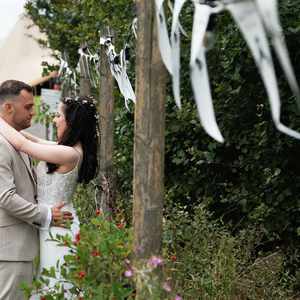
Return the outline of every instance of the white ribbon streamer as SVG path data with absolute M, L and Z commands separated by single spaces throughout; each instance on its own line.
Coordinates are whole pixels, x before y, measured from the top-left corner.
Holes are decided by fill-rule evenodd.
M 163 61 L 169 73 L 172 74 L 172 65 L 171 50 L 170 41 L 167 28 L 164 10 L 163 5 L 164 0 L 155 0 L 156 10 L 156 16 L 158 27 L 158 36 L 159 46 L 162 58 Z
M 186 31 L 184 29 L 180 22 L 179 23 L 179 29 L 182 34 L 186 37 L 188 37 L 188 35 Z M 172 13 L 173 14 L 174 14 L 174 10 L 173 5 L 171 1 L 172 0 L 168 0 L 168 6 L 170 10 Z
M 60 67 L 58 73 L 58 77 L 60 77 L 65 69 L 68 67 L 68 64 L 64 59 L 60 58 Z
M 69 84 L 70 87 L 73 88 L 73 92 L 76 96 L 77 92 L 76 72 L 77 71 L 73 71 L 69 66 L 67 61 L 62 58 L 60 58 L 60 67 L 58 73 L 58 77 L 61 81 L 66 83 Z
M 296 97 L 297 103 L 300 109 L 300 90 L 292 66 L 289 56 L 282 29 L 279 18 L 278 11 L 278 4 L 277 0 L 256 0 L 256 4 L 258 8 L 262 18 L 265 26 L 271 38 L 271 40 L 281 65 L 289 84 L 292 91 Z
M 175 0 L 175 5 L 174 5 L 172 25 L 171 34 L 171 46 L 172 62 L 172 66 L 173 92 L 176 104 L 180 109 L 181 107 L 180 92 L 180 27 L 179 16 L 182 8 L 186 0 Z
M 281 105 L 278 87 L 272 59 L 265 31 L 255 3 L 251 1 L 244 1 L 227 5 L 227 8 L 238 25 L 253 55 L 262 77 L 269 98 L 271 109 L 272 117 L 276 127 L 280 131 L 295 138 L 300 139 L 300 134 L 297 132 L 287 127 L 280 122 L 280 109 Z
M 138 22 L 138 18 L 136 16 L 133 20 L 131 27 L 133 34 L 135 38 L 136 40 L 137 38 Z
M 115 59 L 117 56 L 114 45 L 112 44 L 110 39 L 106 40 L 102 39 L 102 45 L 104 45 L 107 47 L 106 52 L 107 55 L 109 60 L 110 68 L 112 74 L 115 79 L 116 79 L 119 89 L 125 100 L 125 105 L 128 110 L 129 110 L 128 104 L 128 100 L 132 100 L 135 104 L 136 100 L 136 97 L 129 79 L 127 73 L 127 63 L 124 49 L 120 51 L 119 59 L 119 63 L 115 63 Z
M 79 48 L 78 52 L 80 56 L 79 62 L 79 66 L 80 72 L 83 76 L 85 78 L 89 79 L 90 82 L 91 80 L 91 76 L 89 68 L 89 55 L 85 53 L 85 51 L 81 48 Z
M 190 68 L 192 85 L 199 115 L 201 123 L 204 129 L 211 137 L 220 142 L 224 141 L 217 124 L 213 106 L 208 74 L 205 53 L 204 39 L 210 16 L 212 12 L 212 8 L 210 6 L 201 4 L 194 2 L 195 8 L 192 38 Z

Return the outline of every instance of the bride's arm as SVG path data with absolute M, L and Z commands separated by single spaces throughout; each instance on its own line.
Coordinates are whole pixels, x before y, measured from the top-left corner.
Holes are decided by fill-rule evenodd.
M 57 143 L 53 141 L 49 141 L 38 137 L 34 135 L 23 130 L 20 133 L 26 138 L 31 141 L 36 143 L 45 144 L 49 144 L 53 145 L 57 144 Z
M 37 160 L 41 160 L 61 165 L 66 164 L 76 163 L 78 160 L 78 152 L 71 147 L 61 145 L 49 144 L 50 145 L 36 143 L 29 140 L 25 138 L 22 134 L 17 131 L 7 123 L 0 117 L 0 133 L 18 150 L 26 153 Z

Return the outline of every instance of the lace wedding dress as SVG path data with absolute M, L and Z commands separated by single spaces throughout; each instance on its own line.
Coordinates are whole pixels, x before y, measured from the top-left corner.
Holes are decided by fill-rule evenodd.
M 74 218 L 70 229 L 68 229 L 57 227 L 51 227 L 47 230 L 40 230 L 40 260 L 39 273 L 40 275 L 45 267 L 48 271 L 51 267 L 56 267 L 56 277 L 59 278 L 60 274 L 59 270 L 61 265 L 64 263 L 64 256 L 70 253 L 67 247 L 58 246 L 56 242 L 50 240 L 50 232 L 53 237 L 57 235 L 70 235 L 74 241 L 75 236 L 79 231 L 79 221 L 72 203 L 72 199 L 76 188 L 79 170 L 81 161 L 79 161 L 74 169 L 73 169 L 67 173 L 61 173 L 55 172 L 51 174 L 47 174 L 47 165 L 44 161 L 39 163 L 36 170 L 37 176 L 37 193 L 38 203 L 42 203 L 51 206 L 63 201 L 66 205 L 62 209 L 72 212 Z M 66 290 L 65 299 L 71 299 L 68 291 L 72 286 L 67 284 L 63 286 Z M 57 281 L 53 278 L 49 278 L 50 281 L 49 288 L 53 287 Z M 40 299 L 40 296 L 35 295 L 30 298 L 31 300 Z

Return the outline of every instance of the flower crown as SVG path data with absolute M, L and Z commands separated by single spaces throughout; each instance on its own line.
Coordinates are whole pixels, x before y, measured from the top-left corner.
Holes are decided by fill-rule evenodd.
M 91 96 L 85 96 L 83 97 L 77 96 L 73 97 L 65 97 L 63 101 L 63 102 L 67 103 L 71 103 L 73 102 L 85 105 L 89 105 L 91 107 L 95 107 L 96 109 L 97 101 Z
M 85 96 L 79 97 L 81 96 L 76 96 L 74 97 L 66 97 L 63 99 L 63 103 L 69 104 L 74 103 L 85 106 L 85 107 L 94 109 L 95 113 L 94 116 L 97 124 L 96 127 L 96 136 L 98 137 L 100 136 L 99 127 L 99 123 L 98 125 L 99 119 L 99 115 L 97 109 L 97 101 L 91 96 Z

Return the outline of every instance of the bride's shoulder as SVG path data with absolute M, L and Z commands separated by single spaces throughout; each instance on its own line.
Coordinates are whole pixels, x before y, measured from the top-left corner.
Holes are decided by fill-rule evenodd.
M 83 150 L 81 144 L 76 144 L 74 147 L 73 145 L 73 149 L 77 152 L 80 157 L 84 156 L 83 155 Z

